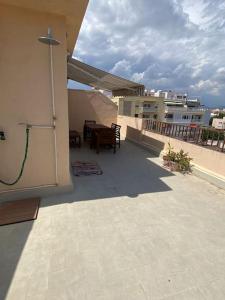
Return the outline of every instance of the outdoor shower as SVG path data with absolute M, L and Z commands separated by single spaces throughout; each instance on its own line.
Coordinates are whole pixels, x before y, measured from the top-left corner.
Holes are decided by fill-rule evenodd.
M 53 129 L 54 139 L 54 144 L 55 166 L 55 182 L 54 186 L 58 185 L 58 171 L 57 150 L 57 146 L 56 125 L 56 120 L 55 99 L 54 78 L 54 73 L 53 52 L 53 46 L 57 46 L 61 43 L 57 40 L 53 38 L 51 28 L 48 28 L 48 31 L 47 36 L 40 36 L 37 40 L 49 46 L 49 58 L 50 72 L 51 90 L 51 94 L 52 116 L 52 123 L 48 125 L 38 124 L 34 124 L 20 123 L 17 125 L 24 125 L 26 129 L 26 136 L 25 151 L 23 160 L 21 166 L 20 170 L 17 177 L 14 181 L 10 182 L 6 182 L 6 181 L 0 179 L 0 183 L 10 186 L 14 185 L 19 181 L 22 176 L 24 170 L 25 164 L 27 157 L 29 145 L 29 133 L 30 129 L 34 128 L 49 129 Z
M 42 43 L 46 44 L 49 46 L 50 66 L 50 70 L 51 90 L 52 110 L 52 126 L 54 134 L 54 142 L 55 162 L 55 175 L 56 185 L 58 185 L 58 170 L 57 151 L 57 144 L 56 125 L 56 117 L 55 102 L 55 98 L 54 79 L 54 72 L 53 53 L 53 46 L 56 46 L 60 44 L 60 42 L 58 40 L 54 39 L 52 35 L 52 31 L 50 27 L 49 26 L 47 36 L 41 36 L 37 39 Z

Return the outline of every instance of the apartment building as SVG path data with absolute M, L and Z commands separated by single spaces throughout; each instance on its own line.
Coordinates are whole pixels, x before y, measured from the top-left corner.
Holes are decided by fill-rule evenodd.
M 164 97 L 146 96 L 140 97 L 118 97 L 112 100 L 118 105 L 118 114 L 128 116 L 139 118 L 153 119 L 158 120 L 164 122 L 176 124 L 189 124 L 208 125 L 210 117 L 210 111 L 205 108 L 201 106 L 199 99 L 185 99 L 184 96 L 181 100 L 173 99 L 165 99 Z
M 211 110 L 211 117 L 214 117 L 215 115 L 215 117 L 220 115 L 221 114 L 225 114 L 225 108 L 215 108 Z
M 154 93 L 155 98 L 156 97 L 161 97 L 165 99 L 176 100 L 185 102 L 187 99 L 187 93 L 177 92 L 171 90 L 165 91 L 159 90 Z
M 113 98 L 112 101 L 118 105 L 118 114 L 121 115 L 133 117 L 138 118 L 143 118 L 159 120 L 164 116 L 161 115 L 163 111 L 163 98 L 158 98 L 150 96 L 130 96 L 128 97 L 121 97 Z
M 213 118 L 212 127 L 213 127 L 217 129 L 224 129 L 225 131 L 225 117 L 221 118 L 223 119 L 219 118 Z
M 195 100 L 186 100 L 185 102 L 181 101 L 168 100 L 164 100 L 164 116 L 162 120 L 162 121 L 170 123 L 181 124 L 189 124 L 193 123 L 201 125 L 207 125 L 209 124 L 210 116 L 210 110 L 206 109 L 206 108 L 201 106 L 199 100 L 197 99 Z

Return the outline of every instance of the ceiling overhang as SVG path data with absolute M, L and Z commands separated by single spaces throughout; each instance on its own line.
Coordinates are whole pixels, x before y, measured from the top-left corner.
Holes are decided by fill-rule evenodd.
M 54 14 L 66 17 L 67 42 L 67 47 L 70 52 L 73 53 L 74 48 L 80 29 L 86 10 L 88 4 L 88 0 L 53 0 L 49 1 L 45 0 L 0 0 L 0 3 L 13 6 L 29 9 L 35 10 L 41 12 Z

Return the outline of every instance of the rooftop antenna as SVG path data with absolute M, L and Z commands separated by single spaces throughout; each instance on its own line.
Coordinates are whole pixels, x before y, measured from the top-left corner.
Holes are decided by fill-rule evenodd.
M 59 41 L 53 37 L 52 32 L 52 30 L 49 26 L 47 36 L 40 36 L 38 39 L 40 42 L 45 44 L 49 46 L 50 67 L 51 90 L 52 106 L 52 115 L 53 119 L 52 122 L 53 122 L 52 126 L 54 134 L 54 142 L 55 162 L 55 175 L 56 185 L 58 185 L 58 169 L 57 150 L 57 145 L 56 126 L 56 117 L 55 102 L 55 98 L 54 79 L 54 72 L 53 53 L 53 46 L 56 46 L 60 44 L 60 41 Z

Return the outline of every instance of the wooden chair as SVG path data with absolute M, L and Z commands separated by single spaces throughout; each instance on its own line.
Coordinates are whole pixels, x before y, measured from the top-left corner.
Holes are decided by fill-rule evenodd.
M 116 142 L 117 145 L 118 143 L 120 149 L 120 132 L 121 126 L 114 123 L 112 123 L 111 126 L 111 128 L 115 130 Z
M 74 130 L 69 130 L 69 141 L 70 147 L 74 147 L 74 146 L 78 145 L 79 149 L 81 146 L 81 137 L 79 133 L 80 132 L 78 132 Z
M 90 124 L 96 124 L 96 121 L 94 120 L 85 120 L 83 130 L 83 136 L 84 140 L 89 139 L 91 139 L 91 132 L 88 130 L 87 125 Z
M 93 140 L 93 142 L 95 145 L 96 149 L 96 153 L 99 153 L 100 149 L 100 146 L 109 146 L 113 148 L 113 152 L 115 155 L 116 151 L 116 140 L 115 131 L 110 128 L 105 128 L 98 131 L 95 131 L 95 136 Z
M 96 121 L 94 120 L 85 120 L 85 124 L 96 124 Z

